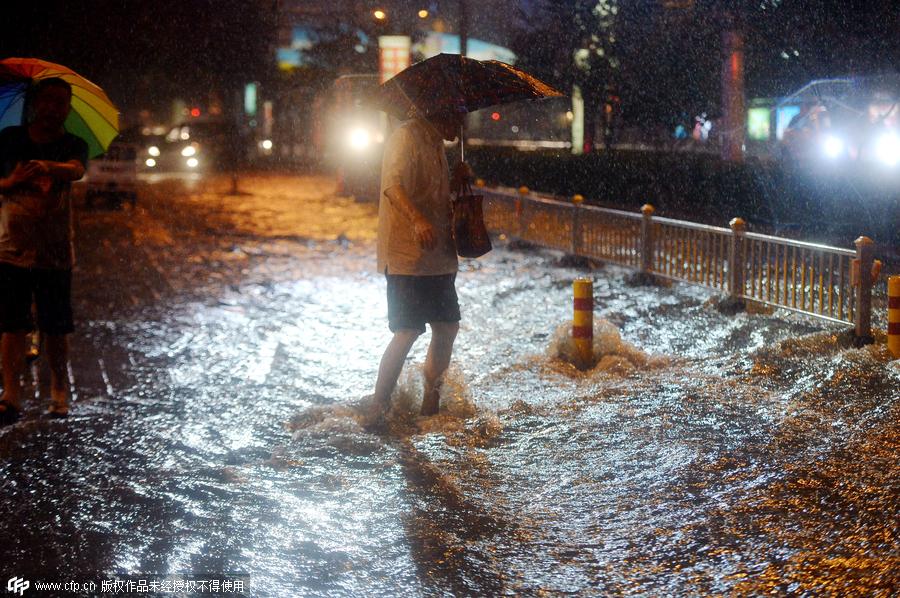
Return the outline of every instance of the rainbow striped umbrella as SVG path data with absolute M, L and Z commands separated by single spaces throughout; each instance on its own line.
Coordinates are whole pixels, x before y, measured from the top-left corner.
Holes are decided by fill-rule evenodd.
M 85 140 L 88 144 L 90 158 L 103 154 L 119 132 L 119 111 L 101 88 L 64 66 L 34 58 L 7 58 L 0 61 L 0 130 L 6 127 L 23 124 L 23 115 L 26 92 L 30 85 L 42 79 L 57 77 L 67 81 L 72 87 L 72 108 L 65 123 L 65 130 Z

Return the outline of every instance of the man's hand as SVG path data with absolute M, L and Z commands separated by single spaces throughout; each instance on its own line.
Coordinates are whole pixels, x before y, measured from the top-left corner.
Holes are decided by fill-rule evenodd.
M 417 241 L 422 248 L 428 250 L 434 249 L 436 245 L 436 239 L 433 227 L 429 221 L 422 216 L 418 216 L 413 221 L 414 231 Z
M 78 160 L 71 160 L 67 162 L 58 162 L 46 160 L 32 160 L 27 164 L 34 165 L 41 170 L 40 174 L 48 175 L 56 180 L 65 181 L 72 181 L 80 179 L 84 174 L 84 165 Z
M 29 166 L 33 166 L 38 169 L 40 174 L 45 175 L 49 175 L 51 172 L 50 165 L 49 161 L 45 160 L 31 160 L 26 164 Z
M 384 194 L 410 221 L 412 225 L 415 238 L 420 247 L 426 250 L 433 250 L 436 246 L 436 237 L 434 229 L 431 223 L 416 209 L 402 185 L 394 185 L 385 189 Z
M 0 180 L 0 188 L 10 189 L 27 182 L 31 181 L 45 173 L 44 168 L 40 164 L 33 162 L 19 162 L 10 174 L 4 179 Z

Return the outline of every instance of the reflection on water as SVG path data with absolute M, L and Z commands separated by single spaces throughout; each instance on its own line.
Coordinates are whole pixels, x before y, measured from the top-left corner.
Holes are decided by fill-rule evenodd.
M 708 305 L 706 291 L 677 285 L 658 289 L 627 287 L 624 271 L 611 267 L 595 271 L 597 367 L 583 373 L 570 365 L 571 281 L 585 273 L 557 266 L 556 254 L 497 250 L 458 277 L 464 317 L 455 358 L 443 390 L 441 415 L 418 417 L 426 339 L 417 342 L 395 394 L 386 436 L 363 430 L 377 362 L 388 338 L 382 280 L 359 267 L 369 247 L 329 248 L 327 265 L 315 245 L 291 249 L 299 267 L 278 272 L 264 259 L 216 302 L 200 301 L 144 313 L 141 319 L 91 321 L 76 343 L 76 376 L 103 355 L 106 379 L 81 379 L 78 406 L 67 423 L 29 419 L 0 433 L 4 522 L 17 522 L 1 556 L 31 579 L 108 577 L 113 574 L 216 572 L 248 573 L 254 596 L 581 594 L 673 595 L 694 594 L 886 594 L 900 585 L 897 514 L 900 509 L 898 370 L 881 345 L 852 350 L 832 328 L 787 314 L 723 316 Z

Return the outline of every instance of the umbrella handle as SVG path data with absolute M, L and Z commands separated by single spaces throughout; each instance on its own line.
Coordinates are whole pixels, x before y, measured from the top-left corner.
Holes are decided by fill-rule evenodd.
M 460 142 L 460 161 L 463 162 L 465 161 L 464 154 L 464 130 L 465 128 L 463 123 L 460 127 L 459 144 Z

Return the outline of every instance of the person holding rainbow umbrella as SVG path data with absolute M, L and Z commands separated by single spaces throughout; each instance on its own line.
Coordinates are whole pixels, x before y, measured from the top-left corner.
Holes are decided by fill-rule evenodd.
M 25 365 L 27 335 L 33 329 L 32 302 L 36 308 L 37 328 L 44 336 L 51 375 L 51 402 L 47 414 L 52 417 L 66 417 L 69 411 L 68 336 L 74 329 L 71 301 L 73 254 L 71 183 L 84 175 L 88 159 L 103 153 L 118 133 L 118 111 L 102 90 L 70 69 L 38 59 L 10 58 L 0 61 L 0 322 L 3 380 L 3 392 L 0 396 L 0 424 L 14 423 L 22 411 L 20 379 Z

